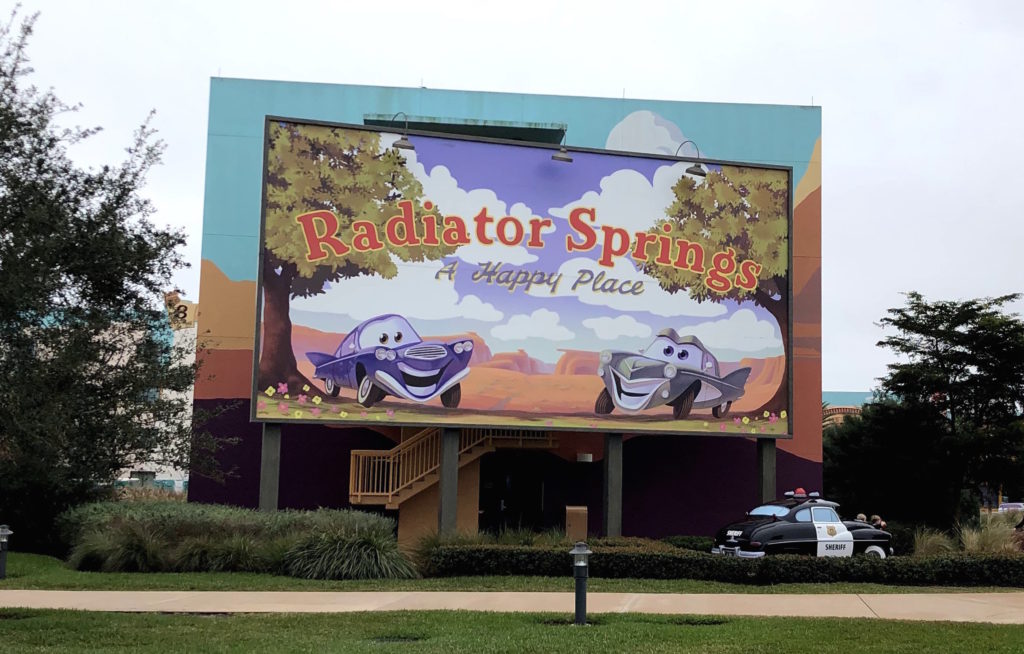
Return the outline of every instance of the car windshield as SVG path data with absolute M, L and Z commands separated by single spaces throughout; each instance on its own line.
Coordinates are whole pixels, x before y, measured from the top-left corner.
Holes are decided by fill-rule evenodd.
M 750 511 L 748 514 L 752 516 L 772 516 L 781 517 L 786 515 L 789 510 L 787 507 L 776 505 L 762 505 Z
M 679 344 L 666 336 L 658 336 L 649 346 L 643 350 L 642 354 L 650 358 L 663 361 L 674 365 L 700 369 L 703 352 L 696 344 Z
M 362 326 L 358 338 L 358 345 L 360 350 L 378 347 L 394 348 L 405 345 L 419 343 L 421 339 L 406 319 L 396 315 L 390 315 L 369 321 Z

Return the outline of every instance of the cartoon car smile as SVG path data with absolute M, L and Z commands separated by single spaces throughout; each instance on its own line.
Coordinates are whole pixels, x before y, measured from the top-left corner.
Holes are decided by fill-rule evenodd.
M 334 353 L 308 352 L 307 357 L 315 366 L 313 378 L 323 380 L 325 391 L 332 396 L 337 396 L 341 387 L 356 389 L 357 402 L 369 408 L 389 395 L 425 403 L 438 395 L 446 408 L 456 408 L 461 400 L 461 381 L 469 372 L 468 365 L 473 347 L 473 340 L 462 340 L 452 343 L 424 342 L 406 319 L 398 314 L 387 314 L 372 318 L 360 324 L 347 335 Z
M 720 378 L 718 361 L 695 336 L 681 337 L 673 328 L 661 330 L 654 341 L 639 353 L 606 350 L 601 353 L 598 373 L 606 385 L 595 402 L 595 413 L 602 415 L 611 413 L 616 407 L 631 412 L 667 405 L 673 407 L 673 416 L 678 419 L 685 418 L 693 408 L 711 408 L 714 417 L 725 417 L 733 402 L 744 394 L 744 386 L 752 369 L 745 367 Z

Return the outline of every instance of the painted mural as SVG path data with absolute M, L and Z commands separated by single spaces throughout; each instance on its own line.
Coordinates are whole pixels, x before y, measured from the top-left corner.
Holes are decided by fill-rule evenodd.
M 790 169 L 755 165 L 707 164 L 609 152 L 571 152 L 572 162 L 554 161 L 548 148 L 411 134 L 412 149 L 394 147 L 400 136 L 356 127 L 267 119 L 259 288 L 260 320 L 254 366 L 252 414 L 256 420 L 346 423 L 442 424 L 659 433 L 704 433 L 738 435 L 789 434 Z M 638 142 L 637 128 L 652 125 L 650 112 L 639 112 L 609 133 L 607 148 Z M 675 153 L 645 144 L 646 151 L 670 156 Z

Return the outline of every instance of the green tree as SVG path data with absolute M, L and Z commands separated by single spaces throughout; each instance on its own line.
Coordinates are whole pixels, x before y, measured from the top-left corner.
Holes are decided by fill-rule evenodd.
M 354 221 L 371 221 L 383 235 L 385 222 L 398 212 L 396 206 L 401 200 L 413 201 L 416 216 L 427 213 L 422 206 L 423 185 L 406 169 L 404 157 L 395 149 L 382 149 L 379 134 L 372 132 L 274 121 L 270 126 L 268 141 L 265 232 L 263 252 L 263 334 L 258 378 L 260 386 L 285 382 L 293 390 L 309 382 L 298 370 L 291 343 L 290 299 L 323 293 L 326 284 L 361 275 L 377 275 L 390 279 L 398 273 L 394 258 L 404 261 L 435 260 L 455 250 L 450 246 L 394 247 L 385 240 L 383 249 L 365 252 L 351 251 L 340 257 L 329 251 L 329 257 L 312 263 L 306 259 L 307 246 L 295 216 L 310 211 L 329 210 L 339 218 L 336 235 L 344 235 L 347 242 Z M 418 237 L 424 237 L 424 226 L 417 220 L 415 226 Z
M 883 328 L 895 331 L 877 344 L 898 355 L 881 381 L 879 400 L 866 408 L 863 420 L 849 420 L 831 431 L 825 446 L 825 475 L 829 485 L 852 498 L 876 495 L 876 506 L 903 506 L 897 517 L 923 520 L 940 527 L 976 518 L 978 491 L 983 487 L 996 488 L 1003 482 L 1012 494 L 1023 491 L 1024 465 L 1024 320 L 1005 310 L 1019 295 L 963 300 L 929 302 L 920 293 L 908 293 L 906 306 L 890 309 L 881 322 Z M 915 495 L 913 502 L 896 497 L 906 493 Z
M 16 530 L 18 547 L 46 544 L 55 513 L 90 496 L 99 485 L 112 482 L 122 469 L 148 461 L 186 467 L 191 451 L 188 390 L 194 378 L 194 367 L 183 362 L 184 348 L 172 344 L 162 297 L 173 271 L 184 266 L 177 249 L 185 242 L 182 233 L 152 224 L 153 206 L 138 194 L 148 171 L 159 161 L 163 147 L 146 125 L 139 129 L 124 161 L 94 170 L 76 166 L 67 150 L 98 130 L 60 127 L 55 121 L 73 111 L 50 91 L 43 92 L 28 83 L 27 46 L 36 17 L 20 18 L 15 11 L 0 29 L 0 389 L 0 517 Z
M 704 245 L 709 254 L 731 248 L 735 251 L 736 261 L 751 260 L 763 266 L 756 288 L 752 290 L 735 287 L 725 294 L 712 291 L 705 282 L 705 274 L 697 271 L 660 265 L 653 261 L 655 247 L 649 247 L 649 260 L 643 264 L 643 271 L 655 278 L 664 289 L 672 293 L 686 291 L 696 301 L 751 300 L 769 311 L 778 324 L 784 341 L 788 331 L 789 290 L 788 285 L 788 212 L 789 178 L 783 171 L 723 165 L 721 171 L 710 171 L 700 184 L 688 176 L 682 176 L 673 188 L 674 202 L 666 209 L 666 215 L 649 232 L 658 235 L 667 234 L 674 239 L 679 238 Z M 785 374 L 777 392 L 760 410 L 780 411 L 788 406 L 788 379 Z

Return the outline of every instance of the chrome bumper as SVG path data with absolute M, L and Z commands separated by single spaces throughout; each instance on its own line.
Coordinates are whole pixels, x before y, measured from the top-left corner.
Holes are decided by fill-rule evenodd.
M 728 556 L 732 556 L 751 559 L 760 558 L 764 556 L 766 552 L 760 551 L 744 551 L 737 547 L 725 547 L 713 546 L 711 550 L 711 554 L 716 554 Z

